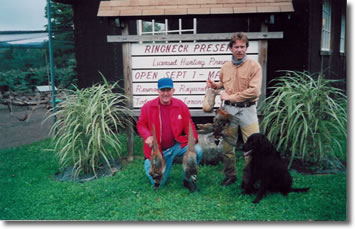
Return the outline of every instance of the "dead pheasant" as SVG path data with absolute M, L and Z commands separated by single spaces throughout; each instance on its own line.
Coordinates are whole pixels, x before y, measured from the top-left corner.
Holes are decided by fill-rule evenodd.
M 150 161 L 150 165 L 151 165 L 149 173 L 152 178 L 153 178 L 154 182 L 154 187 L 157 188 L 158 188 L 163 178 L 166 166 L 165 163 L 165 161 L 159 148 L 156 137 L 155 131 L 155 127 L 154 124 L 152 128 L 153 142 L 151 156 Z
M 189 182 L 189 186 L 190 191 L 196 191 L 197 187 L 196 186 L 198 167 L 197 162 L 197 157 L 196 153 L 194 149 L 195 145 L 195 140 L 192 128 L 192 125 L 190 121 L 189 125 L 188 144 L 188 150 L 185 154 L 183 158 L 183 167 L 186 177 Z
M 227 137 L 229 133 L 225 133 L 227 132 L 225 131 L 228 127 L 231 121 L 233 116 L 226 111 L 222 108 L 220 108 L 216 110 L 216 115 L 213 121 L 214 121 L 214 127 L 213 134 L 215 138 L 215 142 L 217 146 L 218 145 L 220 140 L 220 137 L 224 138 L 224 140 L 229 140 L 225 138 Z M 235 143 L 231 144 L 234 145 L 234 144 Z
M 203 101 L 203 105 L 202 108 L 204 112 L 212 112 L 213 108 L 214 108 L 216 95 L 218 94 L 218 91 L 214 89 L 210 88 L 207 88 L 206 91 L 205 96 Z

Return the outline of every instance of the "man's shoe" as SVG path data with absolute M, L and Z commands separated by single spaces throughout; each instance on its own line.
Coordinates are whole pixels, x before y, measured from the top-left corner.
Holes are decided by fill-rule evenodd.
M 190 192 L 195 192 L 197 189 L 197 187 L 195 183 L 194 182 L 190 182 L 190 181 L 184 179 L 183 182 L 184 188 L 185 186 L 188 190 L 189 189 Z
M 224 186 L 228 186 L 236 182 L 237 178 L 235 177 L 227 177 L 222 181 L 221 185 Z

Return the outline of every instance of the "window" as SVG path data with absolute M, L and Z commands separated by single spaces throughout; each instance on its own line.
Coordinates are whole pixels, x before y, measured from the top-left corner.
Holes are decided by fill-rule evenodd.
M 340 53 L 344 53 L 345 51 L 345 35 L 346 23 L 346 19 L 343 11 L 341 19 L 341 25 L 340 42 Z
M 331 7 L 330 0 L 323 0 L 322 15 L 322 31 L 321 50 L 324 51 L 330 51 L 331 35 Z
M 156 20 L 154 19 L 150 21 L 141 20 L 137 20 L 137 34 L 140 35 L 158 35 L 179 34 L 196 34 L 197 32 L 197 22 L 196 18 L 193 18 L 193 20 L 187 20 L 187 19 L 183 21 L 180 17 L 178 20 L 167 20 L 169 19 L 161 20 Z

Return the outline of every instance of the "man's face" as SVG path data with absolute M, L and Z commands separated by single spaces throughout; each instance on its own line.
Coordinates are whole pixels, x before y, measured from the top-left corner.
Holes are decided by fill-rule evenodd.
M 247 49 L 246 44 L 247 43 L 241 40 L 235 40 L 237 41 L 233 44 L 232 49 L 232 54 L 236 60 L 241 60 L 246 54 Z
M 158 90 L 160 101 L 161 104 L 166 105 L 170 104 L 172 98 L 175 91 L 175 89 L 171 88 L 165 88 Z

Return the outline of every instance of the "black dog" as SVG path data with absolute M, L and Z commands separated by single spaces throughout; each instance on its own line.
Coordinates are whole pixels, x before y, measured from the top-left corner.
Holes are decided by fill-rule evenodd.
M 251 155 L 251 160 L 243 171 L 242 186 L 243 194 L 247 194 L 256 193 L 256 197 L 253 203 L 258 203 L 267 192 L 279 192 L 284 195 L 286 195 L 290 192 L 305 192 L 309 190 L 309 188 L 292 188 L 292 178 L 285 163 L 282 160 L 280 155 L 264 135 L 258 133 L 250 135 L 243 147 L 244 155 Z

